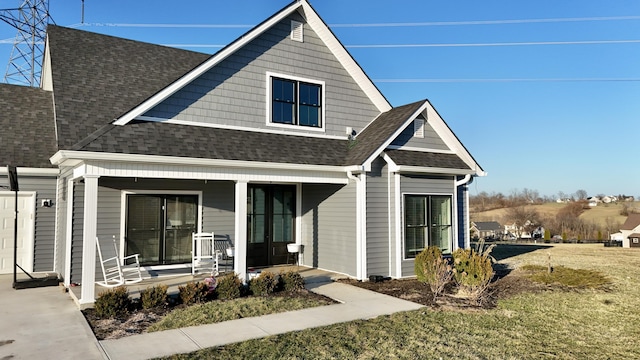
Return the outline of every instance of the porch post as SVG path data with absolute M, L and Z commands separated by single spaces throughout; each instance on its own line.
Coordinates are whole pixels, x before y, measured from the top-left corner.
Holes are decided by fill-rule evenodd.
M 67 198 L 65 199 L 66 203 L 66 213 L 65 234 L 65 253 L 64 276 L 64 283 L 66 287 L 70 286 L 71 274 L 71 262 L 72 240 L 73 240 L 72 233 L 73 216 L 74 186 L 75 185 L 73 180 L 67 180 Z
M 235 249 L 234 266 L 234 271 L 240 278 L 243 282 L 247 280 L 247 268 L 246 264 L 247 250 L 247 203 L 248 185 L 247 181 L 237 181 L 235 185 L 235 238 L 234 245 Z
M 95 302 L 95 279 L 96 257 L 97 216 L 98 176 L 88 175 L 84 175 L 84 208 L 83 231 L 83 240 L 81 292 L 80 304 L 86 304 Z

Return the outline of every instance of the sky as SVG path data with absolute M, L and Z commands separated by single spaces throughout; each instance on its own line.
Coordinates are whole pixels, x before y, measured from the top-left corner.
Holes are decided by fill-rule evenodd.
M 477 0 L 430 1 L 424 0 L 309 0 L 312 5 L 394 107 L 427 98 L 488 175 L 475 180 L 471 187 L 471 194 L 501 192 L 506 195 L 525 188 L 536 190 L 542 195 L 554 196 L 561 192 L 569 195 L 582 188 L 591 196 L 600 194 L 640 196 L 640 168 L 638 164 L 640 143 L 640 0 L 541 0 L 537 1 Z M 50 0 L 50 13 L 55 24 L 106 34 L 212 54 L 288 4 L 288 0 L 181 1 L 157 0 L 84 0 L 84 23 L 82 23 L 82 0 Z M 16 30 L 0 21 L 0 70 L 4 76 Z M 2 0 L 0 8 L 14 8 L 24 0 Z

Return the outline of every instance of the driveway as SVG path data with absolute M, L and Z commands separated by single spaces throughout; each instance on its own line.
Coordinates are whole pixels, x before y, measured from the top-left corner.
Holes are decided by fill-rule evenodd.
M 13 275 L 0 275 L 0 360 L 17 359 L 104 359 L 103 354 L 98 347 L 98 343 L 79 310 L 68 294 L 64 293 L 62 287 L 50 287 L 16 290 L 12 288 Z

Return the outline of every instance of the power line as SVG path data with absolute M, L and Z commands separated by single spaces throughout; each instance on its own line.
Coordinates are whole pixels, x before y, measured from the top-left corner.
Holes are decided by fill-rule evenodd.
M 640 20 L 640 16 L 631 16 L 590 17 L 564 18 L 517 19 L 495 20 L 450 21 L 422 22 L 375 23 L 328 24 L 332 28 L 348 27 L 416 27 L 439 26 L 457 26 L 480 25 L 522 24 L 533 23 L 583 22 L 602 21 Z M 161 23 L 157 24 L 149 23 L 85 23 L 81 26 L 112 27 L 128 27 L 151 28 L 250 28 L 254 25 L 246 24 L 183 24 Z
M 550 41 L 528 42 L 514 42 L 476 43 L 448 43 L 408 44 L 363 44 L 345 45 L 345 47 L 350 49 L 359 48 L 417 48 L 440 47 L 489 47 L 512 46 L 529 46 L 552 45 L 588 45 L 611 44 L 621 44 L 640 43 L 638 39 L 630 40 L 597 40 L 575 41 Z M 226 46 L 218 44 L 161 44 L 165 46 L 187 48 L 220 48 Z
M 371 80 L 377 83 L 488 83 L 525 82 L 640 82 L 640 78 L 493 78 L 491 79 L 373 79 Z
M 615 44 L 640 43 L 640 40 L 589 40 L 587 41 L 551 41 L 529 42 L 479 43 L 458 43 L 426 44 L 373 44 L 351 45 L 346 45 L 347 48 L 409 48 L 432 47 L 478 47 L 501 46 L 520 46 L 543 45 L 578 45 L 601 44 Z

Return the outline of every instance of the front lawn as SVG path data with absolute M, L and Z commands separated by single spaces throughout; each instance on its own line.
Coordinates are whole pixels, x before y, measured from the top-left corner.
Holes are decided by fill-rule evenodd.
M 496 307 L 492 309 L 455 310 L 427 309 L 380 317 L 365 321 L 357 321 L 243 342 L 183 355 L 175 355 L 168 359 L 339 359 L 414 358 L 439 359 L 621 359 L 640 358 L 640 310 L 640 251 L 634 249 L 606 248 L 599 244 L 555 244 L 547 247 L 528 245 L 500 245 L 492 252 L 500 262 L 516 268 L 528 265 L 548 266 L 549 258 L 552 266 L 596 271 L 609 279 L 606 287 L 591 288 L 547 286 L 540 291 L 519 293 L 497 301 Z

